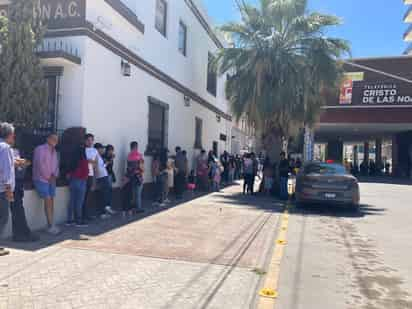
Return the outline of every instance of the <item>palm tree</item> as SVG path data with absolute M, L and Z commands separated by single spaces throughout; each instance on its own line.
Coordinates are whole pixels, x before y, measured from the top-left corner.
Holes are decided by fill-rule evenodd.
M 336 89 L 341 75 L 341 66 L 338 61 L 341 56 L 350 52 L 348 43 L 344 40 L 325 36 L 328 27 L 340 25 L 340 19 L 334 16 L 321 14 L 316 12 L 308 12 L 306 0 L 259 0 L 258 7 L 248 4 L 242 0 L 236 0 L 241 16 L 241 22 L 224 24 L 220 29 L 230 41 L 229 47 L 220 50 L 216 58 L 216 63 L 221 74 L 229 74 L 226 90 L 233 114 L 237 120 L 245 115 L 250 123 L 254 124 L 262 134 L 264 147 L 271 157 L 277 157 L 283 140 L 287 140 L 301 126 L 314 124 L 317 120 L 321 107 L 324 103 L 325 92 Z

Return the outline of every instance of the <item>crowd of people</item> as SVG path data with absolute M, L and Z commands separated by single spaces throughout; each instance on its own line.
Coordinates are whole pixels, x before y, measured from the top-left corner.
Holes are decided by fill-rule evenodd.
M 391 174 L 391 164 L 388 162 L 385 163 L 381 161 L 376 161 L 372 159 L 367 160 L 363 160 L 361 164 L 358 165 L 357 163 L 351 162 L 345 158 L 344 163 L 347 170 L 352 174 L 356 176 L 378 176 L 387 175 L 387 176 Z
M 32 179 L 33 187 L 44 204 L 45 216 L 48 225 L 47 232 L 55 236 L 61 232 L 54 219 L 54 202 L 56 194 L 56 181 L 63 178 L 67 180 L 70 194 L 70 199 L 68 204 L 66 226 L 87 227 L 88 222 L 97 218 L 106 219 L 117 213 L 113 207 L 113 184 L 117 183 L 121 189 L 122 203 L 121 211 L 125 217 L 144 212 L 142 197 L 145 172 L 144 156 L 139 152 L 139 145 L 136 141 L 130 142 L 130 151 L 127 156 L 126 169 L 122 179 L 117 180 L 114 172 L 115 150 L 113 146 L 96 143 L 94 134 L 86 134 L 83 142 L 76 146 L 71 155 L 65 175 L 60 175 L 59 158 L 56 148 L 59 141 L 58 135 L 54 133 L 48 135 L 45 143 L 35 148 L 32 162 L 21 157 L 19 152 L 15 147 L 15 129 L 10 123 L 0 123 L 0 235 L 7 224 L 10 210 L 12 217 L 13 240 L 18 241 L 38 241 L 38 236 L 32 233 L 27 223 L 23 203 L 25 174 L 27 169 L 32 168 Z M 228 184 L 241 177 L 242 162 L 239 156 L 233 156 L 225 151 L 219 158 L 212 150 L 208 154 L 202 149 L 191 171 L 186 151 L 177 146 L 174 155 L 170 157 L 168 149 L 161 149 L 153 154 L 151 170 L 154 185 L 153 206 L 165 207 L 170 201 L 170 192 L 174 192 L 176 199 L 182 199 L 186 190 L 192 193 L 196 190 L 205 191 L 219 191 L 222 185 Z M 95 207 L 89 207 L 90 194 L 93 190 L 97 193 Z M 9 253 L 4 249 L 0 249 L 0 256 Z
M 89 221 L 99 218 L 105 220 L 117 213 L 113 206 L 113 188 L 115 182 L 121 190 L 121 211 L 125 218 L 144 211 L 142 198 L 145 175 L 145 167 L 144 156 L 140 153 L 138 141 L 130 142 L 130 150 L 127 156 L 126 168 L 122 178 L 118 180 L 114 171 L 115 151 L 114 146 L 97 143 L 93 134 L 86 134 L 83 141 L 73 148 L 65 175 L 60 175 L 59 158 L 56 148 L 60 138 L 54 133 L 48 135 L 45 143 L 35 148 L 32 162 L 23 158 L 15 147 L 15 129 L 10 123 L 0 123 L 0 234 L 7 224 L 10 210 L 12 217 L 13 240 L 18 241 L 38 241 L 38 236 L 32 233 L 27 223 L 23 206 L 25 171 L 32 167 L 32 179 L 33 187 L 44 204 L 45 214 L 48 226 L 47 232 L 55 236 L 61 232 L 54 219 L 54 201 L 56 194 L 56 181 L 63 178 L 67 180 L 70 194 L 70 199 L 68 204 L 66 225 L 80 228 L 87 227 Z M 219 156 L 216 152 L 201 150 L 193 165 L 189 163 L 187 152 L 176 146 L 174 155 L 170 155 L 168 149 L 164 148 L 153 153 L 151 165 L 151 175 L 153 179 L 153 206 L 165 207 L 170 203 L 172 191 L 176 200 L 182 199 L 186 191 L 215 192 L 239 179 L 244 178 L 243 194 L 255 194 L 255 177 L 263 178 L 261 190 L 269 194 L 274 191 L 275 177 L 279 176 L 280 196 L 286 200 L 288 175 L 301 165 L 300 161 L 287 160 L 283 152 L 279 164 L 272 164 L 268 158 L 264 160 L 253 153 L 247 153 L 242 156 L 232 155 L 225 151 Z M 96 201 L 90 208 L 90 194 L 95 191 Z M 0 255 L 8 254 L 5 249 L 0 249 Z

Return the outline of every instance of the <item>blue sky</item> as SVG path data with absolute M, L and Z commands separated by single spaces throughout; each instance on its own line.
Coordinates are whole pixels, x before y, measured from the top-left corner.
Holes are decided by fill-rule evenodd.
M 402 0 L 309 0 L 309 5 L 311 10 L 316 10 L 323 13 L 330 13 L 341 17 L 344 24 L 335 29 L 331 29 L 330 34 L 336 36 L 349 40 L 351 43 L 353 57 L 368 57 L 401 55 L 406 48 L 407 44 L 403 42 L 403 34 L 407 27 L 403 22 L 403 17 L 407 9 Z M 203 0 L 204 3 L 208 10 L 209 14 L 217 24 L 221 24 L 227 21 L 237 20 L 238 16 L 233 0 Z

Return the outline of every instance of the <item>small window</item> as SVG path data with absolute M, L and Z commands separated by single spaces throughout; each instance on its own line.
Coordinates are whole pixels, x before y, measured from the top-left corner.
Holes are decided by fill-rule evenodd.
M 196 117 L 195 120 L 195 143 L 194 148 L 197 149 L 202 149 L 202 138 L 203 124 L 203 120 L 199 118 Z
M 179 46 L 178 47 L 180 52 L 185 56 L 186 56 L 187 52 L 187 27 L 181 20 L 179 23 L 179 43 L 178 41 Z
M 217 95 L 217 73 L 215 68 L 213 64 L 214 58 L 214 57 L 210 52 L 208 55 L 208 59 L 207 78 L 207 91 L 211 94 L 216 97 Z
M 159 102 L 153 98 L 149 98 L 149 111 L 148 134 L 148 143 L 147 152 L 152 153 L 161 149 L 167 146 L 167 135 L 168 109 L 166 104 Z
M 167 21 L 167 9 L 168 11 L 167 2 L 164 0 L 157 0 L 156 5 L 155 25 L 156 28 L 162 35 L 166 37 Z

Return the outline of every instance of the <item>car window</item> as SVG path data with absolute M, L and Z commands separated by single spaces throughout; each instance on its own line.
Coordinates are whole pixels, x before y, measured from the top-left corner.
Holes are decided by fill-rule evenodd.
M 333 175 L 343 175 L 347 174 L 347 172 L 344 166 L 336 164 L 324 164 L 320 163 L 322 164 L 312 164 L 305 167 L 304 174 L 308 175 L 309 174 Z

